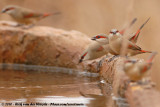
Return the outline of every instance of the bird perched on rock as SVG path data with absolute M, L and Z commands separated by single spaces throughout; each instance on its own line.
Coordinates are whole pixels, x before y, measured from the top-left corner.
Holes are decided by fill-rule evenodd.
M 116 54 L 109 46 L 109 40 L 108 35 L 104 34 L 99 34 L 95 36 L 90 39 L 93 40 L 100 44 L 101 46 L 102 44 L 102 46 L 105 50 L 107 54 L 109 53 L 115 55 Z
M 114 29 L 112 29 L 111 32 L 112 34 L 111 35 L 107 35 L 103 34 L 97 35 L 93 37 L 92 36 L 92 40 L 94 40 L 100 44 L 105 49 L 106 53 L 109 53 L 113 55 L 120 55 L 120 53 L 122 45 L 123 39 L 125 39 L 119 32 L 118 30 Z M 127 53 L 126 55 L 128 56 L 132 56 L 143 53 L 151 53 L 151 51 L 147 51 L 143 50 L 138 46 L 135 44 L 137 40 L 137 38 L 134 39 L 133 36 L 131 39 L 130 37 L 128 41 L 127 39 L 128 45 L 129 50 L 128 48 Z M 138 35 L 134 35 L 134 37 L 136 36 Z
M 146 51 L 141 49 L 141 48 L 131 41 L 125 38 L 121 35 L 117 29 L 112 29 L 110 32 L 109 37 L 108 35 L 109 39 L 109 47 L 117 54 L 115 55 L 120 55 L 122 47 L 123 40 L 125 43 L 126 41 L 127 46 L 127 50 L 126 54 L 127 56 L 131 56 L 143 53 L 151 53 L 151 51 Z
M 94 43 L 91 43 L 83 53 L 80 58 L 79 63 L 81 63 L 83 61 L 88 60 L 92 60 L 100 57 L 106 54 L 106 52 L 102 46 L 98 43 L 96 42 L 92 42 Z
M 148 72 L 148 71 L 151 67 L 153 58 L 154 58 L 157 53 L 155 52 L 153 52 L 147 61 L 143 61 L 132 59 L 127 59 L 124 63 L 124 70 L 126 74 L 130 79 L 132 81 L 137 81 L 142 79 Z
M 109 53 L 113 55 L 120 55 L 120 50 L 122 46 L 121 45 L 122 41 L 123 39 L 123 35 L 122 35 L 125 31 L 125 29 L 124 29 L 120 32 L 116 29 L 112 29 L 109 35 L 103 34 L 99 34 L 91 38 L 93 40 L 97 42 L 98 43 L 100 44 L 95 45 L 96 47 L 94 49 L 97 49 L 97 47 L 99 48 L 98 53 L 99 53 L 100 53 L 100 51 L 106 51 L 101 53 L 104 53 L 102 54 L 104 55 L 100 55 L 101 58 L 101 56 L 106 55 L 110 54 Z M 143 27 L 147 22 L 148 22 L 149 18 L 138 30 L 134 35 L 130 35 L 132 36 L 128 39 L 129 45 L 130 43 L 129 48 L 132 48 L 127 51 L 127 56 L 131 56 L 143 53 L 150 53 L 150 51 L 146 51 L 141 49 L 140 47 L 135 44 L 137 42 L 138 36 L 140 32 Z M 121 41 L 117 43 L 118 45 L 117 44 L 117 49 L 119 50 L 118 52 L 111 48 L 109 40 L 110 37 L 116 37 L 116 38 L 120 37 L 120 39 L 122 39 L 122 40 L 120 40 Z M 86 51 L 91 49 L 89 47 L 91 47 L 92 50 L 93 48 L 92 46 L 95 46 L 93 45 L 91 46 L 89 46 L 87 50 L 86 48 L 86 50 L 82 55 L 80 61 L 81 63 L 83 58 L 84 59 L 85 56 L 86 58 L 89 59 L 91 58 L 87 58 L 89 55 L 90 57 L 89 53 L 88 56 L 86 56 L 87 54 L 86 54 L 87 52 Z M 93 59 L 95 59 L 98 58 L 99 56 L 98 56 L 95 58 L 95 56 L 94 55 L 96 55 L 95 53 L 97 53 L 96 51 L 91 51 L 89 52 L 94 52 L 91 55 L 93 55 L 94 57 Z M 130 23 L 129 27 L 134 24 L 137 19 L 136 18 Z M 100 48 L 101 46 L 101 50 L 100 50 L 99 46 Z M 102 49 L 103 47 L 103 50 Z
M 108 50 L 111 54 L 115 55 L 119 55 L 120 53 L 121 46 L 122 40 L 120 40 L 119 44 L 120 43 L 116 48 L 117 50 L 118 48 L 118 52 L 114 51 L 114 49 L 112 49 L 112 44 L 113 46 L 112 41 L 109 46 L 109 39 L 110 37 L 117 38 L 115 37 L 119 38 L 117 37 L 123 37 L 122 33 L 123 34 L 125 32 L 126 28 L 122 30 L 120 32 L 116 29 L 113 29 L 111 30 L 109 35 L 104 34 L 100 34 L 93 37 L 92 36 L 92 40 L 94 40 L 101 44 L 104 48 L 104 49 Z M 130 36 L 130 38 L 128 40 L 132 42 L 131 44 L 136 43 L 140 32 L 141 30 L 144 26 L 149 20 L 151 18 L 147 19 L 147 21 L 145 21 L 137 31 L 137 32 Z M 132 50 L 132 49 L 128 51 L 127 56 L 132 56 L 143 53 L 150 53 L 150 51 L 141 50 L 139 46 L 138 48 L 140 49 L 136 50 Z M 135 23 L 136 19 L 136 18 L 130 23 L 129 27 L 133 25 Z M 113 36 L 114 35 L 116 36 Z
M 95 40 L 96 41 L 102 45 L 105 45 L 109 43 L 108 36 L 109 35 L 103 34 L 99 34 L 91 38 L 91 40 Z M 127 28 L 125 28 L 119 32 L 121 33 L 119 34 L 123 35 L 126 29 L 129 28 L 136 22 L 137 18 L 134 18 Z M 136 35 L 135 34 L 131 37 L 132 38 L 134 38 L 132 37 Z
M 127 40 L 124 41 L 127 42 L 128 46 L 127 48 L 128 48 L 127 52 L 127 56 L 132 56 L 143 53 L 151 53 L 151 51 L 147 51 L 143 50 L 138 46 L 136 44 L 138 37 L 140 33 L 140 32 L 144 26 L 149 20 L 151 18 L 148 18 L 140 27 L 137 31 L 137 32 L 130 36 L 131 37 Z M 110 48 L 114 51 L 119 55 L 122 47 L 122 43 L 125 38 L 123 38 L 120 32 L 116 29 L 112 29 L 110 32 L 109 37 Z
M 149 20 L 151 18 L 148 18 L 140 27 L 136 32 L 129 36 L 129 41 L 132 41 L 130 42 L 136 43 L 138 39 L 140 32 L 145 25 Z M 114 35 L 112 34 L 117 32 L 118 36 L 123 36 L 124 33 L 127 28 L 124 29 L 120 31 L 119 31 L 116 29 L 112 29 L 110 32 L 109 36 L 113 36 Z M 135 23 L 136 19 L 135 19 L 131 22 L 129 27 Z
M 1 12 L 3 13 L 7 13 L 8 14 L 17 22 L 18 22 L 18 25 L 16 26 L 25 25 L 34 25 L 35 23 L 36 22 L 48 16 L 59 14 L 59 12 L 51 13 L 38 13 L 33 11 L 29 9 L 14 5 L 11 5 L 4 7 Z

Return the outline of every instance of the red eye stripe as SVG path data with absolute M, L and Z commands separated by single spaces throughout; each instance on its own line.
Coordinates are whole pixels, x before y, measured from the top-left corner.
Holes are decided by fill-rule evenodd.
M 5 8 L 7 9 L 3 10 L 3 14 L 4 13 L 11 10 L 16 9 L 13 7 L 9 7 L 11 8 Z
M 107 38 L 104 36 L 96 36 L 97 39 L 102 38 Z
M 8 10 L 16 9 L 13 7 L 8 8 L 5 10 L 9 11 Z

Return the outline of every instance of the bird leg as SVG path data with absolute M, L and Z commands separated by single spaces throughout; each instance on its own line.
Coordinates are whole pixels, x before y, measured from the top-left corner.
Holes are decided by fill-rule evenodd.
M 103 58 L 98 62 L 97 69 L 98 73 L 100 70 L 100 66 L 101 68 L 102 64 L 106 58 L 105 56 L 104 58 Z

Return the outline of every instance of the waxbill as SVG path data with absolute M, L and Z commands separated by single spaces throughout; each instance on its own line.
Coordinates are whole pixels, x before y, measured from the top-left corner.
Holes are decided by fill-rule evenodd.
M 140 27 L 137 31 L 137 32 L 132 34 L 132 35 L 129 36 L 129 41 L 133 42 L 131 43 L 136 43 L 139 36 L 140 32 L 145 25 L 149 20 L 151 18 L 148 18 Z M 118 32 L 119 34 L 119 36 L 123 36 L 124 32 L 125 32 L 126 28 L 124 29 L 120 31 L 119 31 L 116 29 L 112 29 L 110 33 L 110 36 L 114 35 L 113 34 L 113 32 Z M 135 19 L 131 22 L 129 27 L 135 23 L 136 19 Z
M 95 40 L 96 41 L 102 45 L 105 45 L 109 43 L 108 36 L 109 35 L 103 34 L 99 34 L 91 38 L 91 40 Z M 122 34 L 123 35 L 126 29 L 129 28 L 136 22 L 137 18 L 134 18 L 127 28 L 125 28 L 119 32 L 121 33 L 119 34 Z
M 4 7 L 1 12 L 3 13 L 7 13 L 8 14 L 17 22 L 18 22 L 18 25 L 31 25 L 36 24 L 34 23 L 48 16 L 53 15 L 59 14 L 59 12 L 51 13 L 38 13 L 29 9 L 14 5 L 10 5 L 5 7 Z
M 91 40 L 94 40 L 98 42 L 103 45 L 104 45 L 109 43 L 108 39 L 108 35 L 104 34 L 99 34 L 91 38 Z M 119 34 L 122 34 L 123 35 L 126 29 L 129 28 L 136 22 L 137 18 L 134 18 L 127 28 L 125 28 L 119 32 L 121 33 Z
M 101 44 L 106 51 L 107 52 L 108 52 L 113 55 L 117 55 L 115 57 L 119 55 L 120 53 L 120 49 L 119 51 L 119 52 L 114 51 L 110 48 L 109 43 L 109 37 L 112 37 L 115 33 L 116 35 L 116 36 L 120 37 L 124 36 L 122 34 L 124 33 L 125 29 L 120 32 L 116 29 L 112 29 L 109 35 L 104 34 L 100 34 L 93 37 L 91 39 L 98 42 L 100 44 Z M 131 47 L 133 45 L 134 45 L 138 48 L 136 49 L 129 49 L 127 53 L 127 56 L 132 56 L 143 53 L 151 53 L 151 51 L 147 51 L 143 50 L 139 47 L 134 44 L 137 42 L 137 41 L 139 34 L 141 30 L 144 26 L 149 20 L 150 18 L 146 20 L 148 21 L 145 21 L 134 35 L 131 35 L 131 36 L 128 40 L 132 42 L 131 44 L 133 44 L 128 46 Z M 129 27 L 135 23 L 136 19 L 134 19 L 130 24 L 130 25 Z M 119 47 L 121 45 L 120 43 Z M 118 48 L 119 50 L 120 48 L 120 47 Z M 112 58 L 111 59 L 112 61 Z
M 112 29 L 110 33 L 110 35 L 102 34 L 97 35 L 91 38 L 93 40 L 99 43 L 104 48 L 106 52 L 111 54 L 114 55 L 120 55 L 120 51 L 123 38 L 123 37 L 119 32 L 117 29 Z M 128 56 L 132 56 L 143 53 L 150 53 L 152 52 L 143 50 L 138 46 L 129 41 L 128 42 L 130 43 L 129 48 L 132 48 L 128 50 L 127 55 Z M 112 44 L 112 41 L 109 42 L 109 38 L 115 39 L 113 38 L 117 38 L 118 39 L 116 42 L 116 39 L 115 40 L 115 43 Z M 114 50 L 115 46 L 117 50 Z
M 98 43 L 96 42 L 94 42 L 88 45 L 90 46 L 86 47 L 88 48 L 86 49 L 85 50 L 81 56 L 79 62 L 80 63 L 83 61 L 88 60 L 92 60 L 100 57 L 106 54 L 106 52 L 102 46 Z
M 148 72 L 148 71 L 151 67 L 153 58 L 154 58 L 157 53 L 155 52 L 153 52 L 147 61 L 136 60 L 132 59 L 127 59 L 124 63 L 124 70 L 126 74 L 130 79 L 132 81 L 137 81 L 142 79 Z
M 109 37 L 108 35 L 109 39 L 109 47 L 118 55 L 120 55 L 121 50 L 122 46 L 122 42 L 125 40 L 126 43 L 127 41 L 127 50 L 126 54 L 127 56 L 131 56 L 143 53 L 151 53 L 151 51 L 146 51 L 141 49 L 141 48 L 131 41 L 128 40 L 121 35 L 117 29 L 112 29 L 110 32 Z
M 135 34 L 131 36 L 128 40 L 130 41 L 129 43 L 133 42 L 131 43 L 135 43 L 131 45 L 131 44 L 128 46 L 131 47 L 133 45 L 137 47 L 138 46 L 134 45 L 136 43 L 139 35 L 140 33 L 140 32 L 144 26 L 149 20 L 151 18 L 148 18 L 140 27 Z M 146 51 L 139 48 L 140 49 L 136 50 L 132 49 L 128 50 L 127 55 L 128 56 L 132 56 L 143 53 L 151 53 L 151 51 Z M 118 37 L 122 37 L 121 32 L 120 32 L 116 29 L 112 29 L 110 32 L 109 37 L 113 38 L 111 37 L 116 38 L 116 37 L 112 35 L 116 35 Z M 123 41 L 121 40 L 120 40 L 121 42 Z
M 100 46 L 101 44 L 104 49 L 105 49 L 106 53 L 109 53 L 115 55 L 116 53 L 112 50 L 111 49 L 109 46 L 109 42 L 108 35 L 104 34 L 99 34 L 95 36 L 90 39 L 93 40 L 100 44 Z

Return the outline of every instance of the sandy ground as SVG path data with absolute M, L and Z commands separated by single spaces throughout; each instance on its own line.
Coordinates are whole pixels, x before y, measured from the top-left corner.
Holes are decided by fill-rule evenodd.
M 61 13 L 60 15 L 54 16 L 49 17 L 41 21 L 38 25 L 50 26 L 58 28 L 60 28 L 68 30 L 77 30 L 82 32 L 90 36 L 97 35 L 95 34 L 102 33 L 107 33 L 112 28 L 122 29 L 126 21 L 126 17 L 128 12 L 129 7 L 127 6 L 130 4 L 129 1 L 125 0 L 33 0 L 1 0 L 0 7 L 1 10 L 5 5 L 12 4 L 19 5 L 36 10 L 38 12 L 53 12 L 60 11 Z M 138 45 L 147 50 L 156 51 L 160 53 L 160 47 L 159 49 L 160 43 L 159 41 L 160 39 L 159 31 L 160 27 L 160 13 L 159 15 L 160 7 L 160 1 L 158 0 L 134 0 L 134 4 L 133 7 L 132 12 L 129 17 L 136 17 L 139 19 L 136 23 L 132 28 L 133 32 L 137 30 L 140 25 L 149 17 L 151 17 L 150 21 L 147 24 L 144 28 L 141 33 L 141 35 L 138 41 Z M 160 54 L 159 54 L 158 54 L 155 59 L 153 66 L 151 70 L 152 79 L 157 83 L 158 89 L 160 89 L 160 72 L 158 71 L 160 68 L 159 64 L 160 58 Z M 0 15 L 0 20 L 11 20 L 9 16 L 4 14 Z M 139 59 L 140 58 L 148 59 L 149 54 L 144 54 L 142 55 L 138 55 Z

